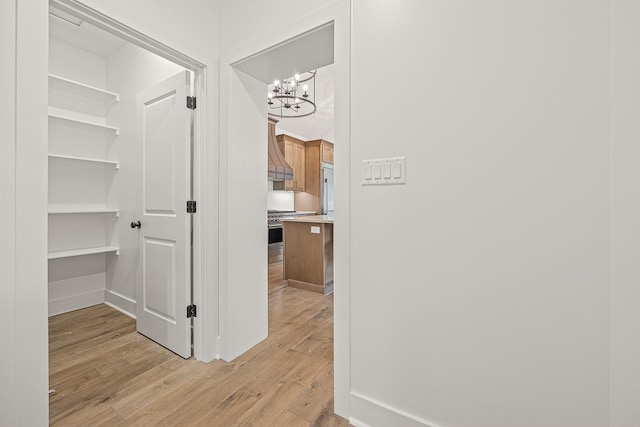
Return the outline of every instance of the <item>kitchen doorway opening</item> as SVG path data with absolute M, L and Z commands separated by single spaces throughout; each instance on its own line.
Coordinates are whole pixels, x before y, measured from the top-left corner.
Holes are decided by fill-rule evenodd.
M 296 73 L 316 72 L 315 102 L 318 107 L 316 114 L 302 118 L 281 118 L 274 124 L 270 117 L 267 137 L 264 142 L 264 151 L 284 158 L 287 164 L 269 164 L 268 171 L 291 167 L 292 175 L 287 179 L 276 180 L 264 178 L 267 196 L 267 248 L 264 259 L 267 263 L 267 277 L 269 335 L 286 335 L 289 326 L 279 322 L 282 308 L 297 313 L 298 324 L 293 327 L 309 330 L 307 337 L 298 343 L 282 343 L 284 350 L 304 352 L 312 357 L 325 357 L 333 373 L 334 359 L 333 249 L 333 197 L 334 143 L 349 145 L 343 130 L 339 134 L 344 141 L 334 139 L 334 20 L 230 64 L 233 69 L 255 78 L 262 84 L 263 98 L 248 85 L 243 89 L 251 92 L 251 99 L 263 99 L 264 123 L 266 128 L 268 107 L 267 93 L 273 93 L 274 80 L 293 79 Z M 304 234 L 292 240 L 294 227 L 299 225 Z M 335 381 L 333 375 L 319 375 L 331 379 L 330 387 L 333 393 Z M 331 192 L 324 191 L 325 181 L 332 186 Z M 315 248 L 309 253 L 303 255 L 303 249 L 311 246 Z M 342 396 L 345 392 L 336 389 L 334 394 Z M 305 220 L 321 221 L 317 223 L 304 223 Z M 294 250 L 295 240 L 302 245 Z M 317 237 L 312 246 L 308 240 Z M 345 64 L 339 68 L 343 74 Z M 307 274 L 312 270 L 318 274 Z M 261 108 L 256 101 L 255 108 Z
M 138 320 L 138 331 L 183 357 L 202 356 L 206 342 L 199 320 L 193 315 L 203 293 L 202 247 L 206 232 L 202 218 L 193 207 L 195 200 L 200 207 L 206 204 L 202 166 L 206 109 L 205 86 L 205 65 L 74 0 L 50 0 L 49 69 L 49 179 L 48 236 L 49 316 L 71 314 L 75 323 L 83 320 L 73 314 L 84 308 L 104 304 Z M 82 336 L 60 335 L 65 339 L 50 341 L 50 351 L 63 352 L 92 338 L 91 331 Z M 66 366 L 51 367 L 50 377 Z M 166 267 L 178 264 L 176 270 L 169 271 Z M 159 220 L 173 222 L 153 226 Z

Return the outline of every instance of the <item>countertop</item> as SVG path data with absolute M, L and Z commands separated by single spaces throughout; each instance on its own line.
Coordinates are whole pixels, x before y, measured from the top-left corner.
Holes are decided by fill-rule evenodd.
M 284 217 L 280 219 L 283 222 L 293 222 L 312 223 L 316 223 L 333 224 L 334 220 L 333 215 L 315 215 L 313 216 L 287 217 Z

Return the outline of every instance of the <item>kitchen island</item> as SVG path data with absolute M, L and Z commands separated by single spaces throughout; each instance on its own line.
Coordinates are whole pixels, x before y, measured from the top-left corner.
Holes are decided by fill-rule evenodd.
M 282 218 L 283 228 L 284 258 L 284 278 L 287 282 L 288 286 L 320 293 L 327 295 L 333 293 L 333 215 L 317 215 L 289 218 Z

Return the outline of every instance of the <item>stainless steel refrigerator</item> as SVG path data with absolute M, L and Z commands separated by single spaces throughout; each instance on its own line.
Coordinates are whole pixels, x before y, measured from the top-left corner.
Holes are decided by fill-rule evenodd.
M 321 214 L 326 215 L 332 215 L 334 212 L 334 172 L 333 165 L 324 163 L 323 162 L 321 170 L 322 196 L 321 197 L 322 203 Z

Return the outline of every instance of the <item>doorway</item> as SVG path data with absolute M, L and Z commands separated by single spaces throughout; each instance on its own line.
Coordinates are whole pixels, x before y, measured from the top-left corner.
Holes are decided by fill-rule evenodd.
M 200 115 L 207 108 L 204 93 L 204 65 L 76 2 L 55 0 L 50 3 L 49 120 L 49 316 L 103 303 L 140 320 L 138 330 L 184 357 L 189 357 L 202 346 L 202 339 L 193 339 L 195 306 L 201 293 L 200 246 L 204 233 L 202 222 L 184 202 L 204 201 L 200 163 L 203 122 Z M 157 218 L 178 220 L 179 237 L 147 232 Z M 167 332 L 177 325 L 179 340 L 169 338 Z M 172 186 L 152 186 L 170 176 Z M 153 144 L 140 140 L 155 132 Z M 147 312 L 155 315 L 153 320 L 141 320 Z M 179 120 L 167 121 L 170 114 L 179 114 Z M 163 264 L 176 267 L 175 272 L 163 268 Z M 156 284 L 155 288 L 141 286 L 150 281 Z M 178 135 L 175 140 L 163 136 Z
M 260 89 L 266 95 L 267 86 L 276 79 L 289 77 L 293 71 L 298 71 L 302 74 L 305 70 L 318 69 L 320 77 L 324 71 L 330 74 L 334 65 L 334 20 L 313 29 L 274 46 L 268 47 L 258 53 L 230 63 L 232 68 L 237 75 L 247 74 L 263 84 Z M 260 92 L 253 92 L 252 83 L 246 83 L 240 91 L 249 90 L 252 99 L 259 99 L 263 101 L 251 104 L 251 108 L 262 109 L 266 117 L 267 107 L 266 97 L 260 97 Z M 336 412 L 345 414 L 343 399 L 339 403 L 337 397 L 344 397 L 344 382 L 335 381 L 331 382 L 336 384 L 335 392 L 336 396 Z M 343 146 L 341 152 L 348 153 L 348 138 L 342 127 L 337 135 L 342 138 Z M 274 265 L 268 264 L 270 286 L 271 279 L 279 277 L 280 266 L 276 264 L 278 271 L 274 271 Z M 340 58 L 343 62 L 339 66 L 339 76 L 343 76 L 346 69 L 347 62 L 341 52 Z M 336 353 L 336 370 L 343 374 L 342 365 L 344 360 L 337 357 L 344 355 Z M 283 133 L 289 132 L 307 139 L 301 132 L 282 128 Z M 342 282 L 342 287 L 339 291 L 343 296 L 347 293 L 347 283 Z M 348 168 L 348 156 L 343 156 L 340 162 Z M 347 213 L 348 206 L 344 205 L 340 206 L 337 200 L 338 208 Z M 347 234 L 340 234 L 343 243 L 348 239 Z M 344 341 L 345 333 L 334 338 Z M 235 99 L 232 105 L 238 106 L 241 102 Z M 343 232 L 347 230 L 348 224 L 344 224 Z M 282 210 L 292 207 L 281 205 Z M 343 322 L 340 326 L 344 328 L 349 327 Z M 275 262 L 279 257 L 272 254 Z M 344 298 L 340 301 L 344 308 Z M 284 202 L 280 196 L 278 202 Z M 272 301 L 272 293 L 268 300 Z M 263 140 L 266 146 L 266 136 Z M 340 282 L 335 285 L 340 288 Z M 343 274 L 339 278 L 346 278 Z M 344 179 L 345 174 L 339 178 Z M 247 109 L 236 107 L 241 110 Z M 309 43 L 314 47 L 309 47 Z
M 259 150 L 254 140 L 264 142 L 266 138 L 266 108 L 266 88 L 275 76 L 263 75 L 265 68 L 261 69 L 250 79 L 244 74 L 251 71 L 238 65 L 245 61 L 258 66 L 258 62 L 252 60 L 282 44 L 303 37 L 309 29 L 319 28 L 331 22 L 334 27 L 335 65 L 335 133 L 338 144 L 336 148 L 336 181 L 335 202 L 338 207 L 335 218 L 340 224 L 335 236 L 335 288 L 334 292 L 335 312 L 334 358 L 335 368 L 335 409 L 337 414 L 349 416 L 349 357 L 350 327 L 349 272 L 350 254 L 349 250 L 351 159 L 349 121 L 350 87 L 350 11 L 348 2 L 337 2 L 316 13 L 297 20 L 286 27 L 279 27 L 250 43 L 239 45 L 221 58 L 221 105 L 225 106 L 221 111 L 222 137 L 220 143 L 231 152 L 230 158 L 237 151 L 246 150 L 246 141 L 250 141 L 252 150 Z M 220 305 L 223 320 L 237 311 L 254 322 L 253 306 L 248 307 L 245 299 L 233 298 L 222 280 L 221 287 L 222 294 L 230 303 Z M 233 357 L 239 351 L 222 341 L 223 358 Z M 225 277 L 244 278 L 248 275 L 231 265 Z M 233 325 L 233 318 L 228 322 L 221 322 L 224 331 L 241 329 Z M 235 227 L 238 221 L 222 217 L 221 222 Z M 313 49 L 301 54 L 300 58 L 313 57 Z M 251 235 L 241 235 L 243 243 L 251 243 Z M 249 331 L 252 338 L 263 331 L 257 329 Z M 223 245 L 234 245 L 233 241 L 226 242 L 221 235 Z M 265 237 L 261 257 L 265 258 L 264 251 L 267 241 Z M 250 177 L 253 181 L 261 177 L 263 181 L 266 169 L 260 177 Z M 236 119 L 240 113 L 244 115 L 242 122 Z M 264 224 L 264 213 L 262 217 L 255 220 Z M 231 170 L 232 178 L 241 176 Z M 233 163 L 234 168 L 241 168 L 237 161 Z M 258 110 L 263 111 L 263 116 L 253 113 Z M 245 326 L 241 332 L 250 336 Z M 260 203 L 252 203 L 252 208 L 257 208 Z M 252 298 L 259 293 L 253 289 Z M 247 174 L 247 169 L 241 169 L 243 174 Z M 256 255 L 252 259 L 257 264 Z M 254 168 L 259 166 L 255 161 Z M 264 128 L 264 134 L 259 133 Z

